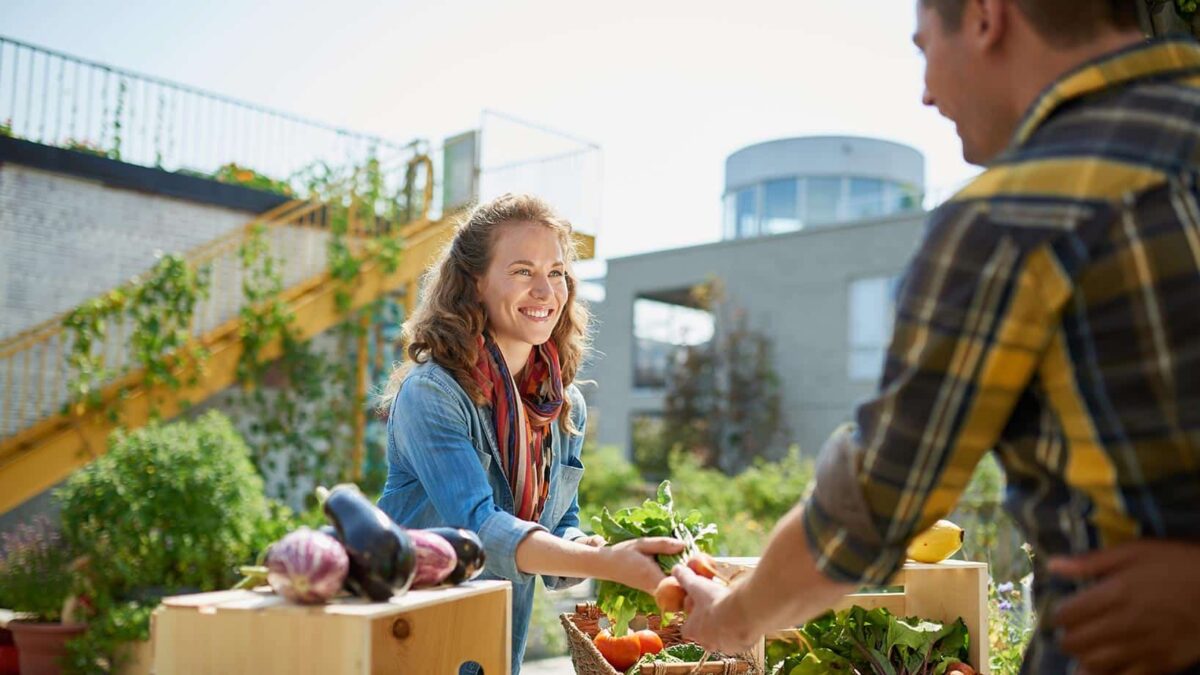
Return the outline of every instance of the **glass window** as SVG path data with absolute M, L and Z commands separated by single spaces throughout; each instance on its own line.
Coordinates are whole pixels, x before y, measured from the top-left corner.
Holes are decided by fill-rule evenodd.
M 800 222 L 798 217 L 797 190 L 797 181 L 792 178 L 787 179 L 769 181 L 764 184 L 764 196 L 762 230 L 764 234 L 772 234 L 793 231 L 800 228 Z
M 681 347 L 706 343 L 713 338 L 715 327 L 713 313 L 694 308 L 641 298 L 634 301 L 634 387 L 655 389 L 664 388 Z
M 806 210 L 805 222 L 817 225 L 833 223 L 838 220 L 841 199 L 842 181 L 841 177 L 813 177 L 807 179 Z
M 739 190 L 736 194 L 736 211 L 737 237 L 750 237 L 758 235 L 757 200 L 757 187 L 750 187 Z
M 852 380 L 873 380 L 879 378 L 882 372 L 886 350 L 890 341 L 893 327 L 895 295 L 898 277 L 871 277 L 852 281 L 849 286 L 848 375 Z
M 884 212 L 884 182 L 878 179 L 860 178 L 851 178 L 849 182 L 849 193 L 847 219 L 854 220 L 881 216 Z
M 737 214 L 736 210 L 737 198 L 736 193 L 727 193 L 724 198 L 723 228 L 723 238 L 727 240 L 737 238 Z

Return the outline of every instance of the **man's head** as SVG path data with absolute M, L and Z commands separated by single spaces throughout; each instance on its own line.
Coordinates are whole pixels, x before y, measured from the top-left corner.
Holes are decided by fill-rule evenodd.
M 924 104 L 937 107 L 939 112 L 954 122 L 963 144 L 964 159 L 975 164 L 986 164 L 1006 147 L 1018 122 L 1039 91 L 1070 68 L 1139 38 L 1135 0 L 917 0 L 917 31 L 913 39 L 926 58 Z

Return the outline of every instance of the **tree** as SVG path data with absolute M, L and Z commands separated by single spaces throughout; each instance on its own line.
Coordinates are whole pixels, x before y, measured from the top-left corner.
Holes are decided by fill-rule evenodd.
M 720 281 L 715 279 L 692 290 L 693 300 L 714 313 L 716 328 L 713 339 L 705 344 L 683 347 L 668 378 L 663 417 L 663 446 L 692 452 L 707 466 L 734 473 L 748 466 L 754 458 L 769 454 L 783 434 L 781 383 L 774 367 L 771 340 L 751 327 L 746 313 L 726 302 Z

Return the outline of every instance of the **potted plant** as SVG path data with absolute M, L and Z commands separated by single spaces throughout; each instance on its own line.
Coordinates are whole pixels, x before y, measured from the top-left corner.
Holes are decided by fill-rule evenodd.
M 73 587 L 73 553 L 60 533 L 42 516 L 32 523 L 20 526 L 14 533 L 3 535 L 3 556 L 0 560 L 0 605 L 14 611 L 18 618 L 7 625 L 12 632 L 19 657 L 20 672 L 26 675 L 52 675 L 61 672 L 67 641 L 81 634 L 87 627 L 69 615 L 64 618 L 64 607 Z

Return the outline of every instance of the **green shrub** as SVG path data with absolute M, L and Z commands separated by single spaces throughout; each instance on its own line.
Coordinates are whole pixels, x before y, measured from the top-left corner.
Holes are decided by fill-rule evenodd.
M 599 514 L 603 507 L 613 510 L 642 503 L 648 494 L 644 481 L 639 471 L 626 459 L 624 454 L 619 448 L 612 446 L 599 447 L 589 444 L 584 447 L 582 458 L 585 469 L 578 493 L 580 508 L 580 528 L 591 532 L 591 517 Z
M 801 457 L 797 447 L 793 447 L 785 458 L 773 463 L 759 458 L 747 469 L 732 478 L 717 470 L 703 467 L 700 460 L 688 453 L 678 452 L 672 454 L 670 478 L 677 504 L 681 509 L 696 509 L 702 512 L 707 520 L 718 524 L 717 550 L 719 555 L 756 556 L 761 554 L 769 534 L 778 520 L 801 501 L 813 476 L 813 461 Z
M 248 447 L 225 416 L 213 411 L 192 422 L 149 426 L 130 433 L 119 431 L 110 436 L 110 451 L 73 475 L 56 495 L 62 504 L 63 530 L 69 542 L 87 559 L 82 590 L 95 606 L 88 633 L 74 645 L 73 669 L 82 673 L 110 670 L 119 643 L 148 637 L 149 614 L 164 595 L 227 588 L 237 579 L 236 566 L 251 562 L 259 550 L 290 527 L 295 518 L 287 508 L 271 504 L 263 495 L 263 483 L 251 461 Z

